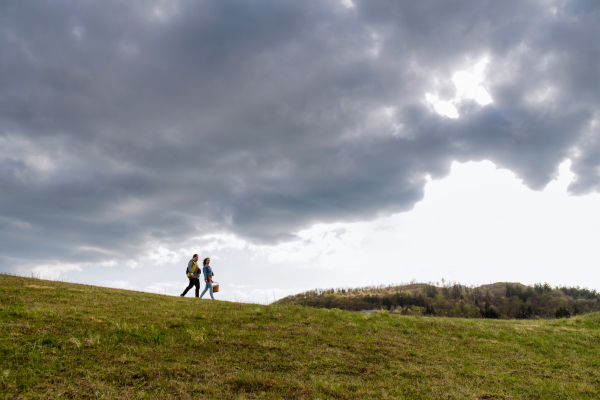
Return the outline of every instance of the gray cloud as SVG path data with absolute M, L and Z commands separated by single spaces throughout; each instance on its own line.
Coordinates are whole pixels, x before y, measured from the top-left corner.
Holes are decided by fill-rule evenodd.
M 577 178 L 572 187 L 573 193 L 586 193 L 600 188 L 599 123 L 600 86 L 599 3 L 593 0 L 467 1 L 456 3 L 438 0 L 411 2 L 355 0 L 351 9 L 334 0 L 266 1 L 84 2 L 63 0 L 50 3 L 9 1 L 0 4 L 0 253 L 6 266 L 18 260 L 48 257 L 73 262 L 125 259 L 151 240 L 172 244 L 203 233 L 230 232 L 261 243 L 284 240 L 311 223 L 360 220 L 411 209 L 422 197 L 426 176 L 444 177 L 453 161 L 490 160 L 517 173 L 532 188 L 541 189 L 556 175 L 559 162 L 571 157 Z M 484 85 L 494 101 L 484 107 L 472 100 L 460 101 L 457 120 L 441 116 L 424 100 L 428 92 L 450 101 L 457 92 L 451 77 L 487 56 Z

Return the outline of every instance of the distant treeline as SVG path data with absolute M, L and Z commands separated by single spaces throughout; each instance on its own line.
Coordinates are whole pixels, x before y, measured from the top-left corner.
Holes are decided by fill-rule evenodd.
M 428 315 L 473 318 L 555 318 L 600 311 L 600 292 L 578 287 L 552 287 L 546 283 L 538 283 L 533 286 L 529 286 L 518 283 L 497 283 L 475 287 L 442 281 L 442 286 L 431 283 L 414 283 L 405 285 L 353 288 L 317 289 L 286 297 L 275 303 L 282 304 L 293 304 L 321 308 L 335 308 L 354 311 L 383 309 L 407 315 Z

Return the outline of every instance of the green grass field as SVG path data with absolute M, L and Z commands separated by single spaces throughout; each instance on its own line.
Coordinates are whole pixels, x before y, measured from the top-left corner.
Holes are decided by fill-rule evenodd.
M 600 398 L 600 313 L 561 320 L 482 320 L 403 316 L 389 313 L 371 314 L 290 306 L 245 304 L 176 297 L 26 278 L 0 275 L 0 398 L 174 398 L 247 399 L 251 398 L 344 399 L 410 399 L 429 398 L 452 399 L 503 399 Z

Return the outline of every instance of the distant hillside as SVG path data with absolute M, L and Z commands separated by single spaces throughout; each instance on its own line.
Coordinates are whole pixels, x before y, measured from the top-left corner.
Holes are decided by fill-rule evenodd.
M 473 318 L 514 318 L 518 319 L 566 317 L 600 311 L 600 293 L 580 287 L 552 287 L 546 283 L 527 286 L 519 283 L 499 282 L 477 287 L 469 287 L 458 283 L 438 286 L 432 284 L 418 283 L 398 286 L 325 289 L 317 289 L 279 299 L 276 304 L 289 305 L 293 304 L 318 308 L 334 308 L 355 311 L 381 309 L 394 311 L 404 315 L 428 315 Z
M 0 275 L 0 399 L 373 399 L 600 399 L 600 312 L 567 319 L 537 320 L 475 320 L 405 316 L 387 312 L 369 314 L 295 306 L 247 304 L 179 297 L 26 278 Z

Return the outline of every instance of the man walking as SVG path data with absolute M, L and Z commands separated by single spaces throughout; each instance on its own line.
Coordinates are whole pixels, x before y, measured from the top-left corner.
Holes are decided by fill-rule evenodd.
M 198 254 L 194 254 L 192 259 L 188 262 L 187 275 L 189 279 L 189 285 L 180 296 L 184 297 L 191 288 L 195 285 L 195 297 L 199 298 L 199 293 L 200 285 L 199 278 L 201 271 L 197 264 L 198 258 Z

